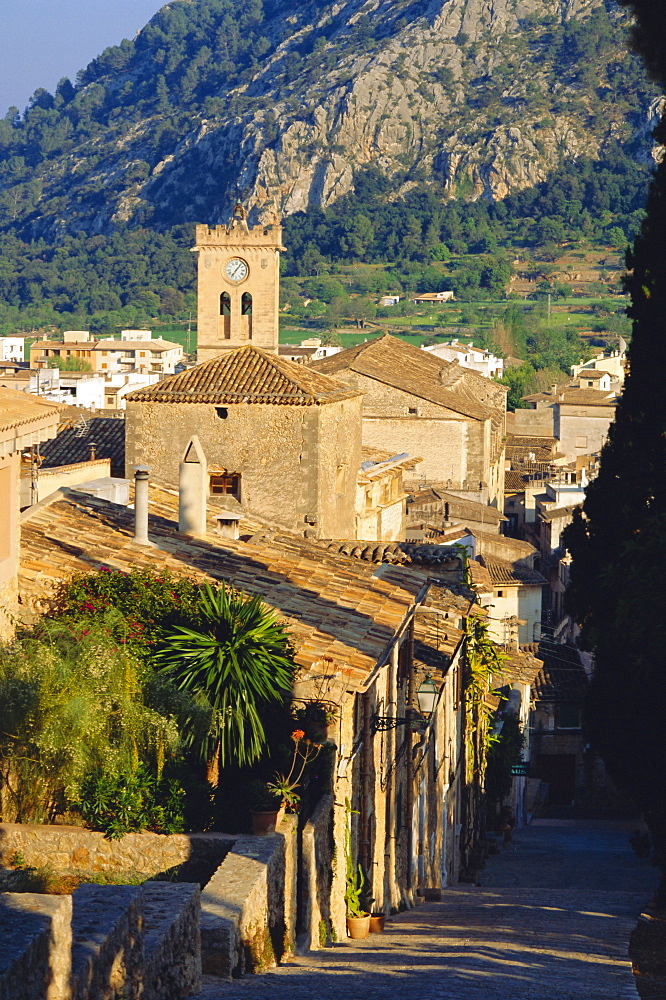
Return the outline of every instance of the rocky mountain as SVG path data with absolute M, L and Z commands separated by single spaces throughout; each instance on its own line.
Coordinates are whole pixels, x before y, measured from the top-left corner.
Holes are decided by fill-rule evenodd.
M 370 165 L 390 178 L 393 199 L 426 182 L 445 199 L 497 199 L 541 181 L 564 161 L 581 157 L 599 158 L 618 145 L 637 159 L 651 156 L 650 125 L 657 111 L 656 92 L 626 45 L 628 14 L 610 0 L 269 0 L 176 0 L 160 10 L 137 38 L 105 51 L 71 82 L 63 79 L 54 95 L 38 90 L 22 118 L 14 108 L 0 124 L 0 226 L 52 242 L 67 233 L 107 233 L 120 223 L 163 228 L 186 221 L 220 221 L 238 190 L 255 217 L 266 221 L 313 207 L 326 208 L 353 187 L 355 172 Z

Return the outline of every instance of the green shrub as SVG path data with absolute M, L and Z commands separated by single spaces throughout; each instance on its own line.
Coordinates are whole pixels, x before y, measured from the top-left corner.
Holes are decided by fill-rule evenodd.
M 164 777 L 159 779 L 145 767 L 139 767 L 134 772 L 120 773 L 100 769 L 88 776 L 82 784 L 80 797 L 77 806 L 87 824 L 93 828 L 104 832 L 108 839 L 119 839 L 126 833 L 144 830 L 167 834 L 180 833 L 184 831 L 184 790 L 176 779 Z
M 113 638 L 122 627 L 116 612 L 105 612 L 98 620 L 75 628 L 70 621 L 42 622 L 33 628 L 22 631 L 13 643 L 0 648 L 0 775 L 4 788 L 4 821 L 51 821 L 78 799 L 83 782 L 92 773 L 101 768 L 110 773 L 133 774 L 141 765 L 160 775 L 165 763 L 179 750 L 180 739 L 175 720 L 146 705 L 142 694 L 150 669 Z

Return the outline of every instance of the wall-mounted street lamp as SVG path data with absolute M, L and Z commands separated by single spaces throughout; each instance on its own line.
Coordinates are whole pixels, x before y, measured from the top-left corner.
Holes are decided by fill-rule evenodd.
M 429 722 L 440 692 L 430 674 L 427 674 L 417 692 L 418 708 L 407 708 L 405 717 L 394 717 L 374 715 L 372 719 L 372 733 L 394 729 L 401 725 L 405 725 L 416 730 L 424 730 Z

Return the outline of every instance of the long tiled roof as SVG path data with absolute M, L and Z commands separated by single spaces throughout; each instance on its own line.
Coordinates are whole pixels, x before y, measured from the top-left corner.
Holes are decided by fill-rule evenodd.
M 245 346 L 230 350 L 206 362 L 164 379 L 152 386 L 135 390 L 124 398 L 130 402 L 206 403 L 213 404 L 236 403 L 260 403 L 302 405 L 311 405 L 337 401 L 359 395 L 358 390 L 351 390 L 333 379 L 310 368 L 265 352 L 253 346 Z
M 560 404 L 569 405 L 616 406 L 618 397 L 615 392 L 596 389 L 583 389 L 575 387 L 566 387 L 560 395 Z
M 22 564 L 19 583 L 24 608 L 33 612 L 46 610 L 55 587 L 72 573 L 89 571 L 102 565 L 126 571 L 134 567 L 163 567 L 199 579 L 229 580 L 247 592 L 257 593 L 284 617 L 294 640 L 297 664 L 306 669 L 328 656 L 349 673 L 350 681 L 361 683 L 385 651 L 430 573 L 427 568 L 376 565 L 325 550 L 307 539 L 276 532 L 270 540 L 243 535 L 240 541 L 212 535 L 213 519 L 206 539 L 190 539 L 177 532 L 177 494 L 150 487 L 150 533 L 155 548 L 136 546 L 132 540 L 132 512 L 122 507 L 71 491 L 63 498 L 43 503 L 25 514 L 22 525 Z M 451 606 L 464 615 L 470 600 L 450 594 Z M 241 532 L 249 527 L 247 521 L 241 521 Z
M 124 477 L 125 453 L 125 422 L 124 418 L 91 417 L 86 413 L 70 413 L 75 408 L 69 408 L 68 417 L 59 427 L 57 436 L 41 446 L 42 467 L 47 468 L 80 463 L 88 461 L 90 456 L 90 446 L 94 441 L 97 460 L 107 458 L 111 460 L 111 476 Z
M 313 363 L 309 370 L 334 375 L 350 371 L 379 381 L 417 397 L 433 402 L 463 415 L 484 420 L 494 415 L 498 408 L 503 409 L 504 394 L 501 387 L 468 369 L 461 368 L 457 362 L 448 362 L 438 358 L 429 352 L 418 349 L 397 338 L 387 334 Z M 499 389 L 503 407 L 498 406 L 496 394 Z
M 506 450 L 507 457 L 514 462 L 527 460 L 527 455 L 534 454 L 534 460 L 540 462 L 548 462 L 553 459 L 557 443 L 557 439 L 551 436 L 531 436 L 509 435 L 507 439 Z
M 434 510 L 443 514 L 445 509 L 445 504 L 449 504 L 449 516 L 451 520 L 487 522 L 489 525 L 508 520 L 497 508 L 466 498 L 462 498 L 446 491 L 437 486 L 431 486 L 413 492 L 407 500 L 407 517 L 412 520 L 422 518 L 425 512 L 431 516 Z
M 51 416 L 55 418 L 61 407 L 57 404 L 37 398 L 29 394 L 2 387 L 0 387 L 0 431 L 12 430 Z
M 181 348 L 181 345 L 175 342 L 171 342 L 158 338 L 148 340 L 126 341 L 113 338 L 98 341 L 94 346 L 95 351 L 109 350 L 112 351 L 138 350 L 162 352 L 175 349 Z
M 548 582 L 540 573 L 533 569 L 496 558 L 480 555 L 477 560 L 488 570 L 493 586 L 504 585 L 524 585 L 543 586 Z

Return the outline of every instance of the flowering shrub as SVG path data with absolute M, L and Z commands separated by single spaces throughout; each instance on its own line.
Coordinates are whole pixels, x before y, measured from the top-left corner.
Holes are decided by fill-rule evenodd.
M 122 624 L 115 637 L 119 643 L 130 645 L 138 655 L 149 656 L 153 647 L 161 641 L 166 630 L 176 625 L 187 624 L 191 626 L 199 621 L 200 586 L 190 579 L 172 576 L 167 570 L 156 573 L 150 569 L 133 570 L 128 573 L 104 567 L 95 572 L 77 575 L 64 585 L 59 596 L 57 613 L 81 623 L 96 618 L 112 607 L 120 612 Z

